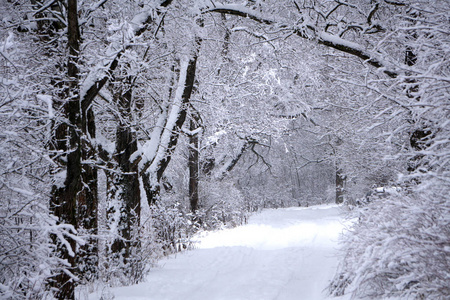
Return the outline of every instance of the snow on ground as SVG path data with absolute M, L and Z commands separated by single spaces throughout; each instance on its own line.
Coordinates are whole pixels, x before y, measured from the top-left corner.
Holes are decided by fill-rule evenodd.
M 337 240 L 345 225 L 340 214 L 340 208 L 335 205 L 322 205 L 305 208 L 293 208 L 265 210 L 251 217 L 247 225 L 231 229 L 207 233 L 197 238 L 198 244 L 197 249 L 168 257 L 160 262 L 160 267 L 152 270 L 144 282 L 137 285 L 110 289 L 108 293 L 113 294 L 116 300 L 141 300 L 145 299 L 164 300 L 221 300 L 231 300 L 300 299 L 311 300 L 327 298 L 324 290 L 334 274 L 338 263 L 337 252 Z M 91 294 L 89 299 L 96 300 L 101 298 L 101 294 Z

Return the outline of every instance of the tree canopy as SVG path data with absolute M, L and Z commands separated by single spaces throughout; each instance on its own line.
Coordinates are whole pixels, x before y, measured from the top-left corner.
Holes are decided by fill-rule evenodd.
M 262 208 L 330 202 L 344 203 L 360 220 L 344 239 L 345 256 L 329 291 L 336 295 L 349 292 L 357 296 L 382 297 L 390 296 L 439 297 L 448 294 L 448 265 L 449 163 L 449 3 L 445 0 L 331 0 L 235 1 L 9 0 L 1 3 L 0 42 L 0 200 L 0 296 L 13 299 L 42 298 L 51 294 L 60 299 L 74 299 L 76 286 L 99 280 L 113 284 L 131 284 L 141 280 L 154 258 L 189 246 L 189 237 L 198 230 L 238 225 L 246 220 L 247 214 Z M 371 197 L 374 187 L 395 187 L 395 192 L 381 199 Z M 379 257 L 387 249 L 397 255 Z

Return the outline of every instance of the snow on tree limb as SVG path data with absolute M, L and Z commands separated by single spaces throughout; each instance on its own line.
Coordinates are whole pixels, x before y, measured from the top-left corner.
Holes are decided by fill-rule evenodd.
M 129 46 L 133 39 L 143 34 L 152 20 L 152 9 L 148 9 L 135 16 L 130 22 L 130 29 L 126 36 L 126 40 L 121 46 L 119 50 L 117 50 L 117 46 L 114 42 L 110 44 L 106 52 L 110 55 L 105 61 L 99 62 L 88 75 L 82 84 L 81 83 L 80 92 L 81 104 L 83 108 L 89 107 L 94 99 L 105 84 L 112 75 L 112 73 L 117 67 L 123 53 Z M 172 0 L 166 0 L 161 3 L 159 7 L 166 7 L 172 3 Z
M 248 140 L 244 140 L 241 145 L 237 154 L 229 158 L 225 164 L 221 167 L 218 173 L 215 177 L 220 181 L 224 179 L 229 172 L 235 167 L 238 162 L 249 146 L 249 142 Z
M 162 173 L 160 170 L 162 161 L 166 160 L 168 152 L 172 151 L 178 135 L 178 131 L 183 125 L 186 113 L 186 104 L 189 100 L 191 94 L 197 56 L 195 53 L 192 57 L 183 57 L 181 64 L 179 78 L 173 102 L 168 113 L 164 111 L 159 116 L 157 125 L 152 133 L 151 139 L 141 149 L 143 158 L 139 165 L 142 172 L 147 172 L 151 174 Z
M 153 205 L 156 201 L 158 197 L 160 188 L 159 182 L 171 159 L 171 156 L 177 144 L 179 135 L 186 119 L 188 106 L 193 88 L 197 59 L 197 48 L 191 55 L 183 57 L 181 62 L 180 73 L 174 99 L 168 113 L 169 109 L 163 110 L 158 119 L 158 123 L 153 132 L 150 140 L 138 151 L 134 154 L 131 159 L 135 159 L 142 158 L 138 165 L 143 178 L 143 182 L 147 196 L 148 205 Z M 197 47 L 199 44 L 199 40 L 197 40 Z
M 202 13 L 214 12 L 219 13 L 229 14 L 251 19 L 251 20 L 268 25 L 271 25 L 277 23 L 273 20 L 272 20 L 265 18 L 257 13 L 256 11 L 249 9 L 242 5 L 238 4 L 230 4 L 226 5 L 216 6 L 213 8 L 209 8 L 203 11 Z
M 176 123 L 183 105 L 183 101 L 182 97 L 186 86 L 187 74 L 187 70 L 189 62 L 188 58 L 184 57 L 181 63 L 180 71 L 180 75 L 177 87 L 174 100 L 164 128 L 161 137 L 154 159 L 152 163 L 149 167 L 149 172 L 156 172 L 160 161 L 165 157 L 168 145 L 169 145 L 170 139 L 175 129 Z
M 216 6 L 212 8 L 205 9 L 202 13 L 220 13 L 239 16 L 250 19 L 259 23 L 269 25 L 274 25 L 280 28 L 293 31 L 298 36 L 305 39 L 317 39 L 318 43 L 337 50 L 353 55 L 362 59 L 375 68 L 383 69 L 384 73 L 393 78 L 397 77 L 397 72 L 391 69 L 391 67 L 376 54 L 366 50 L 362 45 L 346 40 L 336 35 L 331 34 L 324 31 L 319 31 L 313 23 L 304 22 L 303 26 L 309 30 L 307 34 L 304 29 L 294 28 L 290 28 L 291 26 L 277 22 L 261 15 L 256 11 L 249 9 L 243 5 L 235 4 L 229 4 L 227 5 Z
M 387 63 L 383 61 L 374 54 L 367 51 L 360 45 L 356 43 L 348 41 L 335 35 L 330 34 L 322 31 L 317 34 L 318 39 L 318 43 L 341 51 L 358 57 L 362 59 L 372 66 L 378 68 L 382 68 L 384 73 L 393 78 L 397 77 L 397 72 L 387 69 Z

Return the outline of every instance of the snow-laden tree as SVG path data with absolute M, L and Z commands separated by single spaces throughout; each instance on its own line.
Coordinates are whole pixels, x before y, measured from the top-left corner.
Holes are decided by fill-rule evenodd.
M 181 106 L 182 101 L 189 100 L 189 93 L 184 90 L 187 77 L 192 82 L 195 69 L 187 70 L 194 60 L 188 57 L 195 56 L 195 52 L 182 54 L 180 73 L 174 83 L 178 91 L 173 95 L 176 104 L 172 105 L 172 98 L 164 99 L 161 122 L 167 122 L 161 135 L 155 134 L 156 140 L 152 144 L 161 147 L 145 153 L 150 160 L 151 154 L 158 157 L 149 163 L 138 154 L 133 162 L 130 157 L 137 149 L 133 132 L 125 125 L 134 116 L 130 116 L 131 88 L 120 76 L 135 80 L 136 74 L 128 61 L 132 58 L 131 45 L 156 20 L 162 25 L 162 13 L 158 10 L 168 5 L 170 1 L 144 7 L 134 6 L 113 10 L 121 4 L 113 1 L 105 9 L 105 1 L 79 4 L 75 1 L 44 3 L 38 2 L 29 5 L 24 1 L 22 6 L 7 5 L 7 11 L 17 12 L 22 15 L 15 20 L 6 18 L 5 26 L 9 26 L 12 34 L 4 37 L 9 49 L 17 29 L 25 38 L 39 40 L 38 46 L 22 47 L 25 55 L 36 54 L 36 61 L 44 61 L 40 69 L 49 76 L 38 77 L 34 84 L 11 85 L 12 80 L 4 81 L 10 92 L 13 88 L 29 93 L 29 85 L 35 87 L 24 99 L 25 104 L 32 103 L 29 95 L 36 92 L 35 100 L 45 107 L 43 111 L 50 117 L 40 119 L 39 115 L 31 113 L 38 125 L 47 129 L 43 131 L 37 126 L 26 130 L 25 136 L 36 138 L 36 134 L 47 134 L 47 145 L 41 145 L 42 156 L 50 162 L 51 177 L 43 178 L 43 187 L 53 185 L 49 211 L 44 209 L 44 213 L 52 213 L 56 218 L 52 221 L 62 229 L 43 232 L 43 237 L 50 232 L 55 245 L 53 251 L 61 259 L 59 269 L 50 269 L 47 278 L 55 289 L 58 298 L 73 298 L 75 282 L 80 279 L 87 281 L 95 279 L 97 271 L 98 253 L 98 194 L 97 168 L 101 167 L 124 178 L 135 177 L 136 169 L 126 170 L 131 163 L 134 169 L 140 160 L 145 165 L 144 171 L 154 164 L 151 175 L 157 177 L 156 173 L 162 173 L 170 159 L 167 155 L 176 140 L 176 126 L 181 127 L 177 120 L 186 109 Z M 119 79 L 122 85 L 116 84 L 114 96 L 119 109 L 116 139 L 118 152 L 118 164 L 109 161 L 113 155 L 103 151 L 110 145 L 103 146 L 96 137 L 95 108 L 94 101 L 105 84 L 115 76 Z M 125 214 L 119 222 L 117 241 L 126 241 L 116 249 L 128 256 L 133 220 L 133 214 L 139 213 L 135 205 L 140 203 L 140 197 L 128 191 L 133 183 L 136 192 L 136 179 L 124 183 L 119 180 L 114 182 L 119 185 L 119 214 Z M 107 39 L 104 29 L 109 25 L 107 9 L 115 12 L 113 21 L 119 20 L 115 32 Z M 14 64 L 15 57 L 9 58 L 5 51 L 5 66 L 20 72 Z M 16 78 L 30 78 L 33 71 L 31 62 L 27 71 L 17 74 Z M 5 104 L 16 103 L 16 99 L 6 100 Z M 113 74 L 119 67 L 126 72 Z M 160 28 L 156 22 L 154 34 Z M 124 198 L 131 196 L 133 203 Z M 34 159 L 30 157 L 29 168 Z M 122 62 L 123 57 L 129 59 Z
M 243 200 L 254 192 L 247 185 L 264 187 L 259 193 L 289 197 L 285 178 L 299 172 L 287 171 L 281 153 L 286 150 L 299 167 L 311 161 L 324 161 L 335 167 L 338 186 L 345 178 L 359 187 L 347 192 L 357 194 L 367 185 L 391 182 L 399 171 L 403 171 L 404 192 L 391 197 L 385 209 L 415 224 L 421 218 L 403 212 L 407 202 L 414 212 L 428 204 L 431 228 L 446 238 L 444 227 L 448 210 L 444 205 L 448 192 L 448 18 L 446 1 L 252 1 L 236 4 L 229 1 L 150 1 L 141 3 L 118 1 L 70 1 L 23 1 L 18 6 L 8 2 L 4 6 L 1 56 L 3 96 L 0 122 L 7 128 L 1 136 L 2 165 L 1 188 L 5 205 L 4 232 L 13 237 L 15 244 L 7 242 L 4 254 L 17 250 L 27 254 L 27 263 L 16 272 L 12 268 L 1 282 L 4 291 L 24 298 L 32 282 L 42 288 L 50 278 L 59 298 L 73 298 L 75 280 L 91 281 L 98 276 L 96 265 L 100 260 L 104 269 L 115 267 L 114 272 L 126 274 L 124 284 L 138 280 L 145 254 L 138 249 L 149 244 L 144 233 L 160 240 L 164 250 L 177 248 L 189 225 L 188 206 L 181 201 L 190 198 L 190 210 L 198 214 L 191 220 L 209 219 L 217 224 L 245 218 L 244 210 L 253 208 Z M 354 255 L 367 247 L 363 225 L 372 231 L 383 216 L 373 212 L 370 217 L 362 217 L 341 273 L 345 281 L 357 286 L 373 275 L 374 265 L 360 266 Z M 395 269 L 401 279 L 394 288 L 403 286 L 405 293 L 384 289 L 395 294 L 438 295 L 440 280 L 434 281 L 434 291 L 420 287 L 421 279 L 405 283 L 404 278 L 415 275 L 419 260 L 404 261 L 411 268 Z M 375 276 L 377 285 L 359 289 L 373 296 L 379 294 L 389 276 Z M 50 267 L 49 275 L 32 263 L 35 256 L 46 257 L 43 264 Z M 447 246 L 430 237 L 430 249 L 445 253 Z M 302 141 L 301 129 L 317 134 L 316 141 Z M 390 229 L 376 236 L 377 241 L 384 241 L 393 234 Z M 419 244 L 405 244 L 403 250 L 413 253 Z M 337 279 L 334 283 L 341 293 L 347 284 Z M 401 227 L 398 232 L 409 236 L 414 232 Z M 29 244 L 23 230 L 29 230 L 33 243 Z M 26 245 L 37 248 L 37 242 L 42 247 L 30 254 Z M 112 259 L 98 260 L 104 250 Z M 381 202 L 375 202 L 367 210 L 374 212 Z M 365 261 L 375 263 L 374 253 Z M 290 125 L 303 128 L 290 132 Z M 320 151 L 307 153 L 319 145 Z M 430 250 L 423 261 L 432 258 Z M 16 221 L 29 224 L 17 227 Z M 45 287 L 35 293 L 45 293 Z M 287 141 L 289 134 L 296 139 Z
M 216 14 L 205 14 L 205 28 L 209 28 L 208 35 L 203 44 L 199 77 L 198 97 L 194 97 L 195 109 L 199 111 L 202 118 L 202 129 L 200 148 L 200 159 L 205 173 L 201 179 L 208 181 L 237 180 L 241 182 L 240 188 L 244 188 L 249 208 L 253 206 L 252 201 L 258 201 L 264 198 L 271 200 L 277 194 L 289 195 L 288 186 L 276 185 L 276 176 L 281 182 L 286 183 L 278 166 L 272 166 L 277 169 L 276 175 L 271 173 L 272 168 L 269 156 L 282 148 L 275 145 L 285 133 L 286 129 L 293 119 L 307 119 L 309 106 L 306 100 L 314 94 L 310 88 L 319 77 L 313 70 L 314 61 L 305 64 L 306 57 L 313 52 L 305 47 L 290 47 L 286 41 L 276 38 L 270 41 L 270 34 L 264 33 L 264 28 L 233 16 Z M 248 180 L 251 176 L 265 178 L 258 183 L 259 188 L 250 186 L 257 181 Z M 229 178 L 230 171 L 240 169 L 234 173 L 234 179 Z M 208 22 L 221 25 L 213 28 Z M 247 169 L 251 171 L 245 179 Z M 285 200 L 273 201 L 287 203 Z M 259 194 L 252 194 L 257 189 Z M 277 164 L 283 161 L 279 158 Z
M 18 2 L 16 6 L 6 2 L 2 3 L 1 68 L 1 126 L 3 130 L 1 138 L 0 154 L 1 166 L 0 192 L 1 206 L 1 245 L 1 284 L 0 295 L 5 298 L 18 299 L 43 298 L 49 294 L 48 286 L 49 278 L 67 268 L 67 261 L 56 256 L 51 242 L 67 243 L 69 239 L 75 238 L 75 225 L 59 223 L 57 218 L 49 214 L 48 203 L 51 180 L 49 170 L 55 166 L 48 147 L 52 134 L 52 125 L 57 116 L 51 95 L 52 88 L 47 84 L 59 75 L 58 65 L 61 61 L 57 46 L 59 41 L 50 39 L 50 23 L 41 15 L 39 21 L 32 21 L 32 6 L 26 6 L 24 2 Z M 40 32 L 39 36 L 29 32 Z M 58 92 L 58 87 L 54 87 L 54 93 Z M 84 242 L 79 240 L 80 246 Z
M 395 173 L 403 170 L 401 181 L 404 191 L 389 198 L 389 203 L 385 209 L 382 201 L 376 201 L 368 207 L 370 213 L 357 224 L 350 241 L 356 242 L 346 247 L 350 251 L 343 265 L 343 277 L 338 276 L 334 283 L 340 293 L 350 281 L 356 296 L 369 295 L 373 297 L 393 296 L 442 297 L 447 293 L 448 266 L 442 258 L 447 254 L 448 226 L 448 168 L 449 143 L 448 138 L 448 51 L 449 47 L 448 2 L 444 1 L 320 1 L 286 2 L 285 8 L 291 14 L 277 15 L 270 3 L 256 2 L 247 6 L 235 4 L 212 4 L 206 11 L 224 13 L 245 18 L 260 24 L 264 24 L 274 32 L 284 32 L 325 46 L 332 51 L 333 66 L 342 73 L 334 78 L 346 82 L 344 86 L 359 86 L 367 95 L 358 100 L 355 113 L 364 113 L 365 119 L 356 114 L 358 131 L 345 122 L 341 128 L 346 128 L 345 140 L 336 142 L 338 153 L 344 159 L 343 166 L 352 162 L 351 151 L 362 150 L 356 157 L 356 162 L 366 168 L 374 165 L 371 159 L 393 161 L 398 165 L 391 174 L 383 174 L 384 167 L 375 172 L 374 183 L 384 183 L 383 175 L 392 180 Z M 395 233 L 389 226 L 380 226 L 388 212 L 401 219 L 396 223 L 409 226 L 400 226 Z M 402 254 L 397 268 L 395 257 L 384 256 L 381 264 L 379 254 L 388 250 Z M 405 240 L 400 250 L 391 241 L 400 237 Z M 421 224 L 421 213 L 431 220 L 429 224 Z M 422 230 L 428 236 L 422 240 L 414 237 Z M 358 253 L 365 253 L 364 259 L 354 259 Z M 375 213 L 381 206 L 383 214 Z M 346 140 L 356 137 L 355 143 Z M 422 252 L 425 247 L 434 250 Z
M 392 192 L 388 197 L 378 199 L 369 205 L 357 211 L 353 216 L 358 218 L 358 222 L 344 237 L 344 246 L 342 250 L 343 259 L 334 280 L 330 286 L 330 291 L 335 295 L 349 293 L 359 298 L 366 297 L 373 298 L 388 297 L 444 299 L 450 293 L 448 286 L 449 224 L 448 215 L 450 210 L 448 198 L 449 187 L 444 185 L 423 185 L 420 190 L 413 193 L 401 192 Z
M 391 104 L 385 107 L 383 113 L 390 124 L 396 124 L 387 136 L 387 140 L 395 140 L 395 135 L 403 135 L 401 151 L 386 153 L 387 158 L 403 161 L 409 173 L 404 172 L 400 180 L 404 190 L 389 196 L 384 200 L 376 201 L 358 213 L 360 220 L 347 236 L 344 248 L 347 252 L 332 287 L 334 293 L 352 292 L 356 296 L 384 297 L 391 296 L 433 298 L 442 298 L 448 294 L 448 260 L 443 258 L 448 256 L 449 224 L 447 217 L 449 213 L 448 200 L 449 177 L 448 160 L 449 154 L 448 91 L 448 50 L 450 46 L 448 38 L 449 28 L 447 20 L 448 3 L 437 1 L 407 1 L 402 4 L 400 13 L 391 19 L 395 30 L 386 35 L 381 46 L 389 45 L 396 55 L 399 76 L 392 80 L 383 80 L 383 84 L 374 80 L 368 82 L 367 86 L 382 99 L 388 100 Z

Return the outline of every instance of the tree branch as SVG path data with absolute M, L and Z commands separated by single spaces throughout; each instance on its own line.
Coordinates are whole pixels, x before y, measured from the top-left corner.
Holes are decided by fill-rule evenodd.
M 82 108 L 87 109 L 108 80 L 112 75 L 113 72 L 117 67 L 121 57 L 125 51 L 131 46 L 126 45 L 121 50 L 117 51 L 109 63 L 105 64 L 104 63 L 99 65 L 91 71 L 82 85 L 80 92 Z M 134 24 L 134 37 L 140 36 L 145 31 L 152 20 L 151 11 L 145 11 L 135 16 L 132 21 Z M 172 0 L 165 0 L 160 5 L 160 7 L 166 7 L 172 3 Z M 106 67 L 106 71 L 101 71 L 105 69 Z M 98 74 L 100 70 L 101 74 Z
M 276 23 L 272 20 L 264 18 L 261 16 L 256 15 L 256 12 L 248 9 L 239 5 L 235 5 L 231 4 L 229 5 L 222 6 L 211 8 L 209 8 L 203 11 L 202 14 L 213 12 L 220 13 L 248 18 L 259 23 L 270 25 L 274 24 Z
M 338 36 L 327 33 L 323 31 L 318 31 L 313 25 L 309 24 L 307 26 L 313 33 L 313 37 L 316 37 L 319 44 L 353 55 L 363 60 L 373 67 L 380 69 L 384 69 L 383 72 L 393 78 L 398 76 L 397 72 L 390 70 L 385 62 L 383 62 L 381 58 L 377 57 L 378 55 L 365 50 L 361 45 L 344 39 Z M 269 25 L 278 25 L 279 28 L 289 28 L 286 24 L 278 24 L 274 21 L 258 15 L 256 11 L 250 10 L 240 5 L 231 4 L 223 6 L 205 9 L 201 14 L 212 12 L 234 15 L 250 19 L 259 23 Z M 302 38 L 311 40 L 311 36 L 302 30 L 292 28 L 293 32 L 298 36 Z M 337 2 L 341 4 L 345 3 Z

